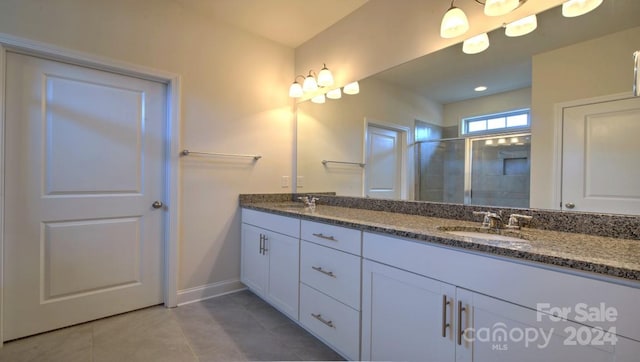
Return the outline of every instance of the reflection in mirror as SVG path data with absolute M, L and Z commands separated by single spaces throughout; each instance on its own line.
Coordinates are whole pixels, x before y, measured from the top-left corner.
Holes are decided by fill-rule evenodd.
M 407 142 L 401 160 L 403 177 L 398 178 L 404 199 L 496 205 L 543 207 L 553 208 L 551 182 L 535 175 L 551 175 L 554 141 L 554 104 L 623 92 L 630 89 L 632 70 L 630 44 L 636 48 L 640 29 L 640 0 L 606 1 L 593 12 L 577 18 L 562 18 L 560 7 L 538 14 L 538 30 L 519 38 L 507 38 L 501 28 L 489 33 L 491 47 L 483 53 L 472 55 L 464 55 L 459 44 L 403 64 L 360 81 L 361 94 L 330 101 L 321 105 L 305 102 L 298 104 L 297 113 L 298 119 L 297 172 L 299 179 L 298 192 L 333 191 L 346 196 L 367 196 L 368 157 L 365 137 L 368 124 L 392 130 L 406 129 Z M 531 136 L 521 145 L 489 148 L 485 133 L 471 134 L 465 132 L 463 119 L 522 109 L 531 109 Z M 365 168 L 347 164 L 322 165 L 323 159 L 367 164 Z M 473 164 L 485 160 L 489 166 L 483 171 L 473 172 Z M 431 164 L 435 156 L 450 167 L 446 172 L 442 165 Z M 482 189 L 493 178 L 497 190 Z M 514 130 L 518 135 L 529 134 L 526 128 Z M 473 91 L 478 86 L 487 86 L 484 92 Z M 531 180 L 526 175 L 526 167 L 531 167 Z M 597 48 L 589 48 L 592 44 L 600 44 Z M 604 49 L 603 42 L 612 47 Z M 529 204 L 527 199 L 539 201 Z

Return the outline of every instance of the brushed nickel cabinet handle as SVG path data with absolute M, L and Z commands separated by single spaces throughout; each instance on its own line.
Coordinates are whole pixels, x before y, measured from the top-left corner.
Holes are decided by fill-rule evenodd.
M 267 255 L 266 254 L 268 250 L 267 245 L 266 243 L 268 239 L 267 235 L 263 235 L 263 255 Z
M 442 337 L 446 339 L 446 331 L 449 326 L 450 328 L 450 323 L 447 323 L 447 307 L 450 303 L 448 300 L 446 295 L 443 295 L 442 308 Z
M 324 324 L 332 328 L 336 328 L 331 320 L 328 321 L 323 318 L 321 314 L 317 314 L 311 313 L 311 316 L 318 320 Z
M 320 267 L 312 266 L 312 269 L 317 271 L 323 274 L 333 278 L 336 278 L 336 276 L 333 272 L 324 270 L 322 267 Z
M 317 237 L 320 238 L 327 240 L 334 241 L 338 241 L 332 236 L 325 236 L 324 234 L 320 233 L 312 233 L 312 235 Z
M 264 246 L 264 235 L 262 234 L 260 234 L 259 245 L 259 253 L 262 254 L 263 254 Z
M 457 341 L 458 345 L 462 345 L 462 337 L 465 332 L 465 331 L 462 327 L 462 312 L 467 310 L 466 309 L 466 308 L 462 306 L 462 301 L 458 301 L 458 326 Z

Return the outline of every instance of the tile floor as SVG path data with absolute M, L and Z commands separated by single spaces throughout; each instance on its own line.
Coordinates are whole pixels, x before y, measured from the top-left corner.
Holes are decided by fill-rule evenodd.
M 167 309 L 161 306 L 152 307 L 6 343 L 0 350 L 0 361 L 62 361 L 66 362 L 85 361 L 97 362 L 162 361 L 258 361 L 281 360 L 343 360 L 340 356 L 301 328 L 275 309 L 249 291 L 235 293 L 172 309 Z

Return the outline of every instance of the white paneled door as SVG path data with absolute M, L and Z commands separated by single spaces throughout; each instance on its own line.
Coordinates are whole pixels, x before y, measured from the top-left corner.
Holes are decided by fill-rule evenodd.
M 366 153 L 365 184 L 365 196 L 375 198 L 399 199 L 402 195 L 402 143 L 401 132 L 389 129 L 377 127 L 371 125 L 367 126 Z
M 638 139 L 640 132 L 640 97 L 589 104 L 565 108 L 563 112 L 562 175 L 562 200 L 561 205 L 563 210 L 632 214 L 640 215 L 640 143 Z
M 4 341 L 139 308 L 163 303 L 163 227 L 164 157 L 166 88 L 164 84 L 15 53 L 8 53 L 6 67 L 5 217 L 4 302 Z

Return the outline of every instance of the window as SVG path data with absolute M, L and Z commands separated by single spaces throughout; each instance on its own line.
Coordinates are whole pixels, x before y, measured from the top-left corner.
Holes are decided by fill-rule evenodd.
M 530 128 L 530 110 L 528 109 L 514 111 L 480 116 L 463 119 L 462 123 L 463 134 L 474 134 L 497 133 L 507 131 L 514 129 Z

